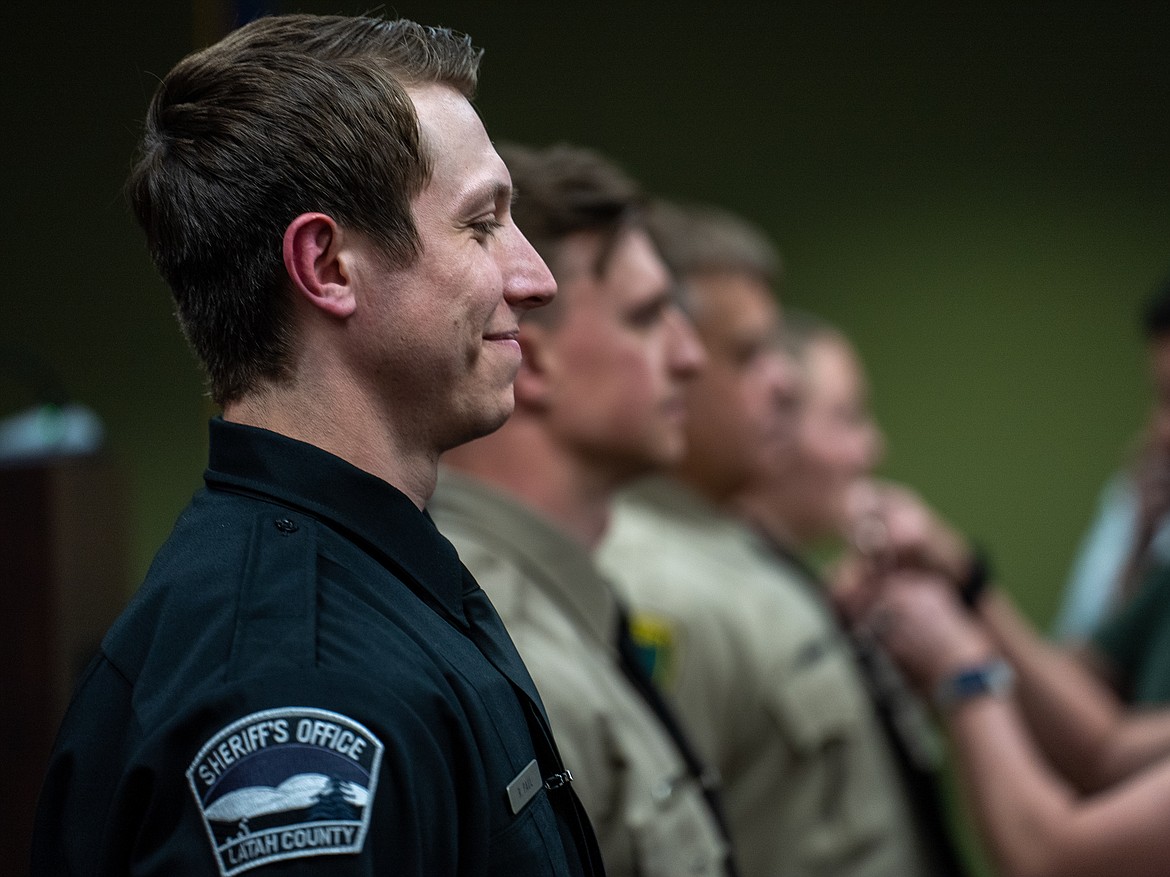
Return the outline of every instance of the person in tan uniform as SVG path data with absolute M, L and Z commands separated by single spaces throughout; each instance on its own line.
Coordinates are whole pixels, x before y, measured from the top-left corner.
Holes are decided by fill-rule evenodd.
M 717 210 L 657 206 L 650 228 L 683 287 L 683 297 L 709 356 L 705 371 L 688 389 L 687 453 L 668 478 L 655 478 L 636 485 L 622 495 L 597 558 L 632 602 L 634 634 L 652 657 L 653 672 L 691 729 L 701 754 L 722 774 L 729 825 L 745 876 L 833 875 L 837 877 L 912 877 L 940 872 L 928 862 L 890 746 L 879 725 L 848 643 L 820 592 L 779 564 L 772 545 L 734 512 L 737 498 L 752 482 L 791 460 L 794 448 L 796 384 L 795 368 L 777 343 L 782 319 L 773 293 L 778 259 L 765 239 L 741 221 Z
M 809 591 L 838 622 L 846 635 L 872 704 L 891 747 L 934 873 L 962 873 L 965 869 L 951 835 L 941 792 L 942 746 L 926 707 L 868 626 L 851 622 L 848 591 L 805 559 L 818 549 L 845 549 L 848 554 L 881 552 L 886 523 L 878 514 L 882 497 L 905 489 L 873 480 L 873 473 L 884 452 L 884 439 L 869 407 L 867 379 L 858 353 L 842 331 L 810 313 L 788 311 L 785 315 L 784 342 L 798 364 L 799 398 L 795 448 L 787 464 L 752 480 L 734 499 L 735 514 L 750 524 L 768 544 L 779 572 L 787 574 L 795 585 Z
M 608 873 L 618 875 L 729 875 L 735 873 L 711 778 L 639 664 L 625 625 L 625 610 L 589 555 L 605 529 L 611 497 L 620 486 L 650 469 L 676 463 L 685 449 L 683 389 L 703 365 L 703 350 L 674 298 L 671 278 L 639 218 L 639 189 L 619 171 L 593 152 L 565 146 L 542 150 L 502 146 L 518 195 L 513 216 L 552 268 L 560 290 L 552 307 L 520 325 L 516 338 L 524 356 L 515 391 L 515 414 L 498 433 L 447 453 L 430 512 L 491 598 L 538 684 L 575 787 L 597 832 Z
M 869 406 L 869 385 L 860 357 L 848 337 L 839 329 L 811 313 L 790 310 L 785 314 L 784 339 L 798 366 L 800 404 L 798 411 L 795 449 L 775 478 L 756 478 L 746 493 L 753 495 L 754 516 L 768 516 L 772 528 L 790 548 L 801 551 L 830 548 L 836 550 L 856 540 L 855 530 L 874 500 L 867 501 L 874 487 L 873 474 L 885 451 L 885 440 Z

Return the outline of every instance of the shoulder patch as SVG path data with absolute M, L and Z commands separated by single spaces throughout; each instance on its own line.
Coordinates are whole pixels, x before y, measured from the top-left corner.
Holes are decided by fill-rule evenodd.
M 631 616 L 629 625 L 631 637 L 644 668 L 656 685 L 665 690 L 670 688 L 674 680 L 677 643 L 675 625 L 665 618 L 657 615 L 635 611 Z
M 365 843 L 384 745 L 364 726 L 341 714 L 317 709 L 291 707 L 255 712 L 220 730 L 204 745 L 185 773 L 203 818 L 222 877 L 228 877 L 270 862 L 310 856 L 359 853 Z

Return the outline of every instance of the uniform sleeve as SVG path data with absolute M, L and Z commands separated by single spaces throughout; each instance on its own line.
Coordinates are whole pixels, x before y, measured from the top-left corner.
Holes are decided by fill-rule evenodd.
M 543 651 L 550 660 L 543 662 L 527 648 L 522 636 L 517 645 L 530 668 L 546 708 L 563 761 L 574 777 L 573 786 L 587 813 L 606 857 L 606 868 L 615 873 L 629 872 L 633 866 L 629 846 L 629 827 L 624 824 L 624 810 L 630 791 L 626 786 L 630 778 L 629 766 L 609 717 L 603 709 L 597 709 L 597 691 L 576 683 L 573 670 L 563 659 L 548 654 L 547 643 L 535 650 L 537 654 Z
M 1099 626 L 1092 638 L 1093 647 L 1104 657 L 1125 689 L 1133 684 L 1135 675 L 1146 654 L 1154 634 L 1167 618 L 1167 601 L 1170 597 L 1170 565 L 1156 570 L 1150 574 L 1132 600 L 1121 607 Z
M 106 728 L 125 728 L 124 717 L 129 714 L 129 686 L 101 659 L 95 659 L 83 676 L 81 693 L 73 700 L 58 735 L 38 801 L 31 851 L 31 874 L 35 877 L 92 872 L 94 865 L 102 863 L 112 842 L 107 837 L 112 827 L 116 827 L 118 816 L 111 804 L 120 781 L 119 760 L 106 753 L 115 752 L 121 745 Z M 92 698 L 102 705 L 102 722 L 90 721 L 85 707 Z M 96 698 L 86 697 L 96 692 Z
M 1106 617 L 1117 590 L 1117 581 L 1133 541 L 1136 527 L 1136 502 L 1131 479 L 1123 474 L 1117 474 L 1107 482 L 1100 495 L 1094 519 L 1085 533 L 1079 546 L 1063 592 L 1062 603 L 1053 626 L 1054 635 L 1060 640 L 1085 639 Z
M 310 698 L 321 707 L 288 706 L 305 702 L 305 696 L 272 702 L 285 704 L 250 713 L 209 738 L 186 771 L 194 815 L 207 830 L 203 839 L 224 877 L 238 867 L 255 868 L 256 877 L 268 874 L 409 875 L 456 874 L 461 854 L 479 851 L 486 859 L 488 847 L 488 807 L 471 808 L 465 802 L 488 800 L 472 745 L 461 736 L 458 716 L 444 708 L 440 696 L 430 698 L 439 708 L 424 712 L 426 697 L 404 695 L 397 689 L 364 688 L 345 678 L 323 680 L 330 690 Z M 246 749 L 269 728 L 269 743 L 229 766 L 216 778 L 216 755 L 237 746 Z
M 420 714 L 419 699 L 357 686 L 347 679 L 261 681 L 190 710 L 153 736 L 120 743 L 103 734 L 94 716 L 110 717 L 116 705 L 117 676 L 107 668 L 82 691 L 55 752 L 43 796 L 34 846 L 34 874 L 126 874 L 161 877 L 256 875 L 455 875 L 461 853 L 488 849 L 488 817 L 461 803 L 483 795 L 482 778 L 448 716 Z

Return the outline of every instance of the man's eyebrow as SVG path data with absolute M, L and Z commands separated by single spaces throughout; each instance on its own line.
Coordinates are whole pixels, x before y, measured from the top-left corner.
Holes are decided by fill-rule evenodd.
M 469 190 L 464 200 L 464 209 L 470 210 L 490 205 L 494 206 L 504 200 L 509 204 L 514 203 L 515 197 L 515 192 L 510 184 L 501 180 L 497 180 L 473 188 Z
M 645 295 L 641 300 L 631 303 L 631 313 L 648 315 L 667 310 L 677 304 L 674 292 L 673 285 L 663 287 Z

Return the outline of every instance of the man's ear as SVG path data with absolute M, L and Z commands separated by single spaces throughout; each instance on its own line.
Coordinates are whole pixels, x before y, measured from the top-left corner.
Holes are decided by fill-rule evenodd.
M 356 298 L 350 274 L 349 253 L 343 247 L 343 232 L 331 217 L 318 213 L 306 213 L 296 217 L 285 230 L 282 251 L 285 269 L 294 287 L 310 304 L 335 317 L 344 318 L 350 316 L 356 308 Z
M 554 366 L 554 355 L 550 330 L 537 324 L 521 321 L 518 338 L 522 354 L 522 361 L 514 382 L 514 394 L 516 406 L 535 411 L 543 410 L 547 407 L 551 384 L 551 370 Z

